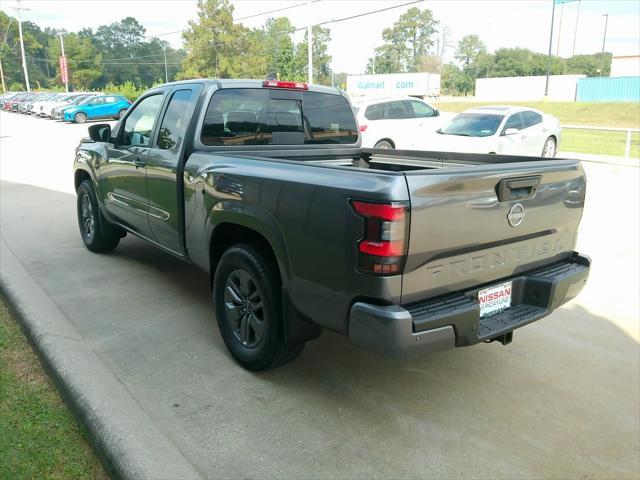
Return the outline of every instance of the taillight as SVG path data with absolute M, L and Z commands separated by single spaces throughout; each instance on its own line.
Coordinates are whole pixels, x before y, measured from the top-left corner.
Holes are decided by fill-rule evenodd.
M 408 237 L 409 215 L 408 203 L 404 202 L 382 203 L 376 203 L 352 200 L 351 203 L 354 210 L 364 221 L 363 237 L 358 243 L 358 269 L 363 272 L 379 275 L 395 275 L 401 273 L 406 258 Z
M 360 125 L 359 130 L 361 132 L 365 132 L 368 126 L 369 125 Z
M 308 84 L 304 82 L 283 81 L 271 80 L 264 80 L 262 84 L 263 87 L 276 88 L 296 89 L 301 90 L 308 90 Z

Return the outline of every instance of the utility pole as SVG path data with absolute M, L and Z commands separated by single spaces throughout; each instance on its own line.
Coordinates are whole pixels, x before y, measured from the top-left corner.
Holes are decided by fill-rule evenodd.
M 608 18 L 609 14 L 607 13 L 603 14 L 603 15 L 605 18 L 605 24 L 603 38 L 602 49 L 602 53 L 606 52 L 605 51 L 605 47 L 607 31 L 608 22 Z
M 65 57 L 65 65 L 66 63 L 66 58 L 64 48 L 63 36 L 62 32 L 59 32 L 60 41 L 61 47 L 61 54 L 64 59 Z M 62 71 L 60 73 L 61 75 L 61 79 L 65 79 L 65 90 L 68 94 L 69 90 L 68 79 L 68 75 L 64 76 Z
M 21 50 L 22 62 L 23 69 L 27 92 L 30 92 L 30 87 L 27 67 L 25 55 L 23 36 L 21 23 L 22 21 L 21 15 L 21 11 L 29 9 L 20 6 L 12 8 L 18 13 L 18 18 L 19 34 Z M 20 4 L 20 0 L 17 0 L 19 6 Z
M 3 93 L 3 94 L 6 93 L 6 89 L 5 80 L 2 63 L 2 57 L 4 49 L 9 32 L 11 24 L 12 20 L 13 22 L 13 17 L 10 17 L 9 21 L 7 25 L 7 30 L 5 33 L 4 39 L 3 40 L 1 45 L 0 43 L 0 75 L 2 83 Z
M 313 47 L 312 26 L 308 25 L 307 29 L 308 43 L 308 82 L 309 84 L 313 83 L 313 55 L 312 51 Z
M 577 12 L 576 16 L 576 20 L 574 32 L 572 56 L 575 56 L 576 40 L 577 36 L 578 26 L 580 11 L 581 0 L 578 0 Z
M 561 4 L 561 9 L 559 21 L 559 28 L 558 39 L 557 43 L 556 56 L 559 57 L 559 50 L 561 42 L 562 26 L 564 3 Z
M 6 94 L 6 90 L 4 74 L 2 64 L 2 60 L 0 55 L 0 75 L 2 82 L 3 95 L 5 92 Z
M 164 55 L 164 59 L 165 77 L 165 83 L 168 83 L 168 74 L 167 65 L 166 48 L 167 48 L 166 44 L 163 44 L 162 46 Z
M 550 35 L 548 55 L 548 60 L 547 71 L 544 96 L 546 100 L 548 96 L 549 79 L 551 68 L 551 59 L 552 49 L 553 33 L 555 10 L 555 6 L 556 0 L 552 0 L 552 13 L 551 22 Z

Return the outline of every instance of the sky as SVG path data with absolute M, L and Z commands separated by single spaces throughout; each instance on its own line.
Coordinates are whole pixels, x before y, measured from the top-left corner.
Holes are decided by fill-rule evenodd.
M 420 2 L 350 20 L 329 24 L 332 40 L 329 46 L 334 72 L 363 73 L 369 57 L 373 55 L 374 48 L 382 43 L 381 32 L 410 7 L 430 8 L 438 20 L 449 27 L 451 34 L 445 54 L 445 62 L 452 59 L 456 42 L 466 34 L 478 34 L 490 51 L 503 47 L 521 47 L 544 53 L 548 51 L 553 0 L 425 0 Z M 169 33 L 186 28 L 188 21 L 197 18 L 197 0 L 21 0 L 23 19 L 34 21 L 42 27 L 52 27 L 75 31 L 85 27 L 94 28 L 132 15 L 145 26 L 147 36 L 157 35 L 177 47 L 182 44 L 180 33 Z M 609 13 L 605 49 L 617 55 L 640 55 L 640 0 L 583 0 L 556 5 L 554 35 L 552 51 L 566 58 L 572 54 L 576 20 L 579 5 L 579 21 L 576 39 L 576 54 L 601 52 L 606 18 L 602 14 Z M 246 27 L 259 27 L 271 16 L 288 16 L 295 26 L 301 27 L 404 4 L 411 0 L 295 0 L 232 0 L 235 19 L 282 8 L 287 10 L 240 20 Z M 0 0 L 0 9 L 15 17 L 16 0 Z M 297 32 L 294 38 L 299 41 L 305 32 Z

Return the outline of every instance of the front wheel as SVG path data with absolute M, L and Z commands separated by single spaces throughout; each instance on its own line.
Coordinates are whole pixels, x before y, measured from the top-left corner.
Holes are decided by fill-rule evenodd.
M 96 253 L 109 251 L 114 249 L 118 244 L 122 235 L 116 226 L 112 226 L 103 218 L 98 205 L 97 200 L 93 186 L 90 180 L 84 180 L 79 186 L 77 194 L 77 212 L 78 222 L 82 239 L 87 249 Z
M 382 141 L 378 141 L 374 146 L 374 148 L 379 149 L 393 149 L 394 147 L 392 143 L 390 141 L 386 140 L 380 140 Z
M 554 158 L 556 154 L 556 150 L 557 146 L 556 141 L 553 137 L 549 137 L 545 142 L 542 153 L 542 157 L 545 158 Z
M 81 124 L 86 122 L 87 120 L 87 116 L 85 113 L 79 112 L 74 115 L 74 122 L 77 123 Z
M 282 320 L 281 283 L 277 266 L 271 257 L 262 250 L 251 244 L 239 244 L 228 249 L 221 258 L 215 273 L 213 290 L 216 318 L 221 335 L 228 349 L 236 361 L 245 368 L 253 371 L 270 369 L 289 362 L 296 358 L 304 349 L 304 342 L 289 342 L 285 340 Z

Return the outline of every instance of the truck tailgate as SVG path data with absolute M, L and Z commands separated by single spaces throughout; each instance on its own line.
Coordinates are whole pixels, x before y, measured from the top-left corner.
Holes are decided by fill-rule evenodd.
M 434 296 L 483 285 L 569 256 L 573 250 L 584 203 L 586 179 L 579 160 L 541 160 L 521 163 L 509 163 L 409 172 L 405 173 L 411 205 L 408 253 L 403 277 L 402 304 Z

